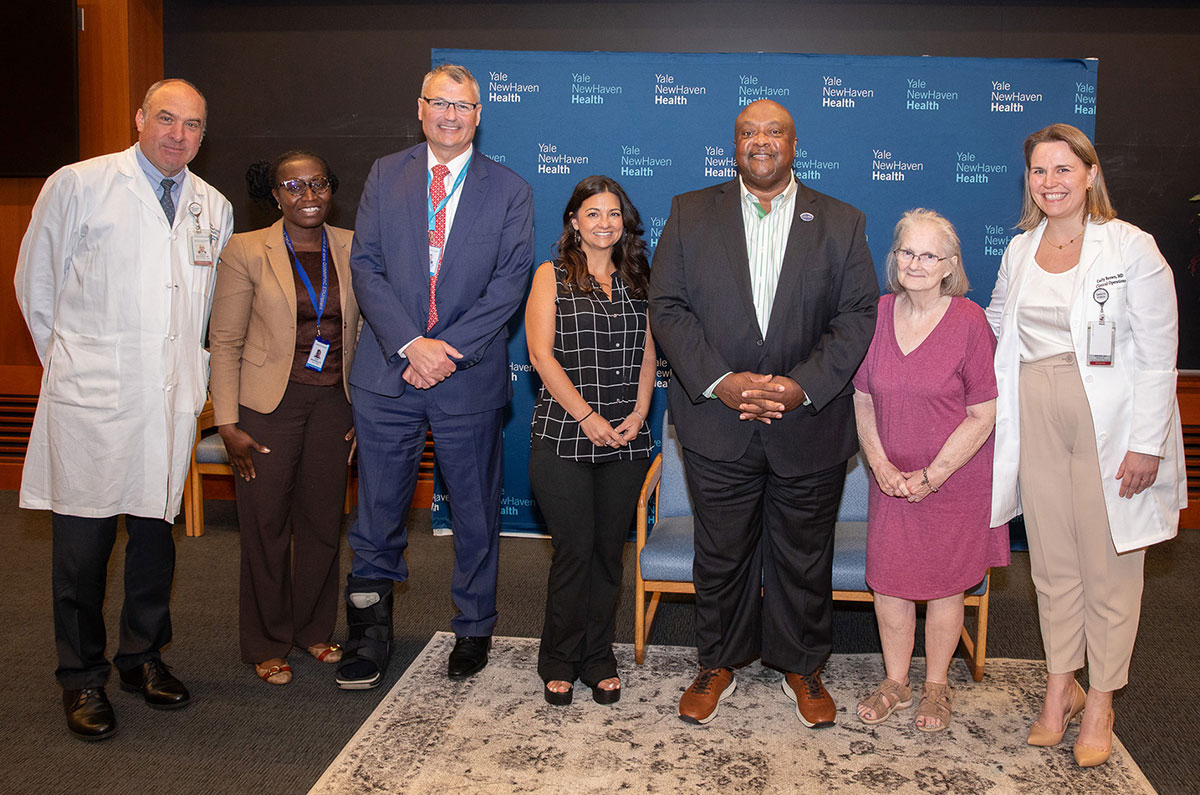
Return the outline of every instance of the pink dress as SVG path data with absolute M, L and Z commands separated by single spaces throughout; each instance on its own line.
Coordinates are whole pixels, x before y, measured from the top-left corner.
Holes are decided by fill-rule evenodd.
M 917 471 L 931 463 L 946 440 L 966 417 L 966 407 L 997 398 L 993 361 L 996 342 L 981 308 L 968 299 L 955 297 L 941 320 L 922 343 L 906 356 L 899 350 L 894 327 L 895 294 L 880 297 L 877 325 L 868 353 L 853 381 L 856 390 L 871 394 L 878 432 L 886 457 L 902 472 Z M 872 488 L 869 495 L 866 582 L 875 592 L 917 601 L 945 597 L 976 587 L 989 567 L 1009 564 L 1008 526 L 989 528 L 994 436 L 990 435 L 984 445 L 934 493 L 915 504 Z

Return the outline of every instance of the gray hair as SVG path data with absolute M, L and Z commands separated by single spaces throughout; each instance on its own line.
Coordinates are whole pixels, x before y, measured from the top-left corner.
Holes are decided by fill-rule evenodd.
M 952 223 L 938 212 L 923 208 L 915 208 L 904 213 L 895 226 L 892 244 L 887 256 L 886 265 L 886 281 L 889 292 L 902 295 L 905 291 L 899 282 L 896 251 L 904 234 L 915 226 L 927 224 L 935 228 L 942 240 L 943 249 L 938 256 L 945 255 L 950 265 L 950 273 L 941 281 L 941 295 L 964 296 L 969 289 L 969 281 L 963 266 L 960 240 Z
M 141 108 L 144 116 L 149 117 L 150 113 L 150 103 L 154 94 L 159 90 L 169 84 L 176 83 L 180 83 L 185 85 L 192 89 L 201 98 L 204 110 L 203 131 L 207 130 L 207 111 L 208 109 L 207 100 L 203 93 L 192 83 L 186 79 L 178 78 L 167 78 L 154 83 L 146 90 Z
M 442 64 L 435 67 L 424 76 L 421 88 L 421 95 L 425 97 L 429 83 L 437 76 L 445 76 L 460 85 L 468 84 L 473 87 L 477 102 L 481 99 L 479 84 L 472 74 L 466 67 L 455 64 Z

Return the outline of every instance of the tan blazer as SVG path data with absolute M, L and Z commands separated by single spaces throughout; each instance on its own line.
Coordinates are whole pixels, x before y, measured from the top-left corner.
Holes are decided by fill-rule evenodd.
M 268 228 L 233 235 L 220 256 L 209 334 L 211 375 L 210 388 L 216 426 L 238 422 L 240 404 L 264 414 L 278 407 L 288 383 L 295 352 L 297 301 L 292 265 L 282 237 L 282 219 Z M 348 381 L 359 333 L 359 310 L 351 285 L 349 255 L 353 234 L 350 230 L 325 225 L 331 256 L 339 281 L 343 347 L 343 382 L 349 399 Z

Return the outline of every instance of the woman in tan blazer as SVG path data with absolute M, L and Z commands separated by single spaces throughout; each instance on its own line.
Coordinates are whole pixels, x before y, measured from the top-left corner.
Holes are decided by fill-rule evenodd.
M 240 585 L 240 643 L 243 662 L 254 664 L 259 677 L 271 684 L 288 684 L 293 676 L 286 655 L 296 645 L 324 663 L 338 662 L 342 650 L 330 640 L 336 623 L 342 506 L 354 434 L 347 382 L 357 340 L 359 312 L 350 283 L 349 256 L 353 232 L 324 224 L 338 181 L 321 156 L 292 150 L 269 162 L 254 163 L 246 174 L 251 197 L 278 205 L 284 217 L 268 228 L 234 235 L 222 253 L 210 323 L 213 416 L 234 468 L 242 551 Z

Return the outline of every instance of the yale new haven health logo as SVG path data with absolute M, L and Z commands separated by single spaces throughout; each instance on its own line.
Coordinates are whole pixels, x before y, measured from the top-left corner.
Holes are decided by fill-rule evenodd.
M 570 100 L 571 104 L 596 105 L 601 105 L 605 103 L 606 99 L 623 93 L 623 86 L 618 84 L 610 84 L 593 80 L 592 74 L 585 72 L 572 72 Z
M 707 86 L 697 84 L 691 85 L 679 82 L 673 73 L 655 73 L 653 101 L 657 105 L 687 105 L 690 98 L 708 94 Z
M 511 79 L 506 71 L 489 71 L 489 78 L 487 88 L 487 101 L 495 103 L 521 103 L 523 95 L 540 93 L 540 84 L 534 83 L 523 83 Z
M 1026 92 L 1014 88 L 1011 82 L 1004 80 L 992 80 L 991 84 L 990 97 L 990 111 L 996 113 L 1012 113 L 1023 112 L 1028 104 L 1040 103 L 1044 101 L 1044 95 L 1039 92 Z

